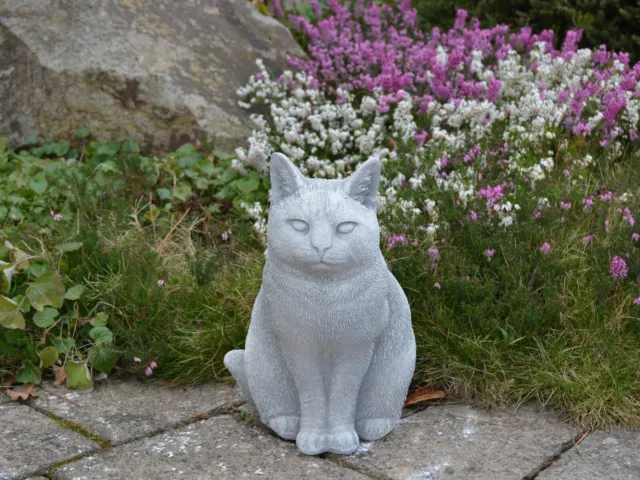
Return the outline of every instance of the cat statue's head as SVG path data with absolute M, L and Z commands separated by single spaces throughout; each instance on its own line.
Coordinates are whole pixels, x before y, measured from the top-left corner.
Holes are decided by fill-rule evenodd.
M 341 180 L 314 179 L 304 177 L 296 166 L 282 153 L 274 153 L 270 160 L 271 202 L 267 231 L 268 256 L 293 269 L 315 276 L 343 276 L 349 273 L 355 273 L 380 259 L 379 239 L 380 231 L 376 214 L 376 199 L 380 177 L 381 163 L 376 159 L 371 159 L 364 163 L 348 178 Z

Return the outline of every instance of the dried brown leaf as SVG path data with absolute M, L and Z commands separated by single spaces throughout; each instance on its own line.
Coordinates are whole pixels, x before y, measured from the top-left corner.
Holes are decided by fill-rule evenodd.
M 6 390 L 6 394 L 10 397 L 12 401 L 17 401 L 18 399 L 27 400 L 30 396 L 37 397 L 37 388 L 34 384 L 30 384 L 14 389 L 10 389 Z
M 59 386 L 60 385 L 61 385 L 66 381 L 67 375 L 66 371 L 61 367 L 57 365 L 53 365 L 52 367 L 55 371 L 55 375 L 54 384 Z
M 446 395 L 444 391 L 433 390 L 428 388 L 424 386 L 419 386 L 413 393 L 408 396 L 404 404 L 404 407 L 421 403 L 427 401 L 431 400 L 435 400 L 445 398 Z

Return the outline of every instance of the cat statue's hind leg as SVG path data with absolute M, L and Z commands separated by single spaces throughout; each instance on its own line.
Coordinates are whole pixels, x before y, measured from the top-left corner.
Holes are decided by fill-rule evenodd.
M 372 359 L 358 395 L 356 414 L 356 431 L 361 439 L 367 441 L 377 440 L 385 436 L 398 425 L 403 406 L 415 367 L 416 352 L 415 339 L 411 323 L 409 304 L 404 293 L 394 277 L 389 273 L 390 290 L 388 296 L 390 321 L 388 331 L 378 340 Z

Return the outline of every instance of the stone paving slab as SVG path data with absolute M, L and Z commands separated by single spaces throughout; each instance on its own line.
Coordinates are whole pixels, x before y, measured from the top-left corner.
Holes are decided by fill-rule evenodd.
M 71 401 L 69 402 L 41 390 L 38 398 L 29 401 L 37 409 L 51 413 L 59 418 L 79 423 L 89 432 L 109 441 L 114 445 L 155 434 L 159 432 L 185 423 L 195 418 L 199 414 L 209 414 L 230 409 L 232 405 L 239 405 L 244 401 L 235 388 L 218 384 L 211 384 L 192 387 L 171 388 L 158 383 L 144 382 L 134 379 L 112 379 L 98 383 L 91 393 L 80 393 L 68 390 L 64 387 L 56 387 L 49 383 L 44 384 L 47 389 Z
M 636 480 L 640 479 L 640 431 L 611 430 L 598 432 L 588 435 L 582 442 L 563 454 L 558 461 L 542 472 L 536 479 L 545 480 Z
M 573 440 L 578 433 L 550 413 L 536 413 L 532 407 L 524 407 L 516 412 L 494 412 L 490 415 L 475 407 L 464 405 L 440 405 L 404 418 L 396 430 L 380 441 L 363 443 L 353 455 L 342 457 L 334 457 L 338 462 L 374 476 L 381 475 L 385 478 L 403 480 L 519 480 L 535 472 L 548 460 L 561 451 L 562 445 Z
M 53 420 L 25 405 L 14 404 L 6 405 L 0 405 L 0 480 L 22 479 L 31 475 L 41 475 L 47 473 L 50 467 L 59 462 L 87 453 L 98 451 L 100 447 L 97 443 L 82 436 L 72 430 L 63 428 Z
M 263 429 L 237 419 L 230 415 L 224 415 L 195 423 L 142 440 L 108 449 L 103 452 L 60 467 L 53 474 L 54 480 L 78 480 L 82 479 L 101 480 L 121 479 L 134 480 L 164 480 L 180 478 L 191 480 L 262 478 L 271 480 L 326 479 L 367 480 L 367 477 L 322 458 L 305 456 L 299 453 L 292 442 L 283 441 L 269 434 Z

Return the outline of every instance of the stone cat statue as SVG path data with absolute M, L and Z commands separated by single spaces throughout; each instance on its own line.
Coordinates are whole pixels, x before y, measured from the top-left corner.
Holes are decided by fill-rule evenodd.
M 301 452 L 312 455 L 328 452 L 348 454 L 357 450 L 360 439 L 370 441 L 382 438 L 398 425 L 402 408 L 415 366 L 416 349 L 408 302 L 401 287 L 388 269 L 379 247 L 380 234 L 375 205 L 381 167 L 378 159 L 370 159 L 346 180 L 306 179 L 286 156 L 276 152 L 270 159 L 271 203 L 267 231 L 267 250 L 262 285 L 254 306 L 245 349 L 227 352 L 224 364 L 235 378 L 241 392 L 258 411 L 262 421 L 283 438 L 295 440 Z

